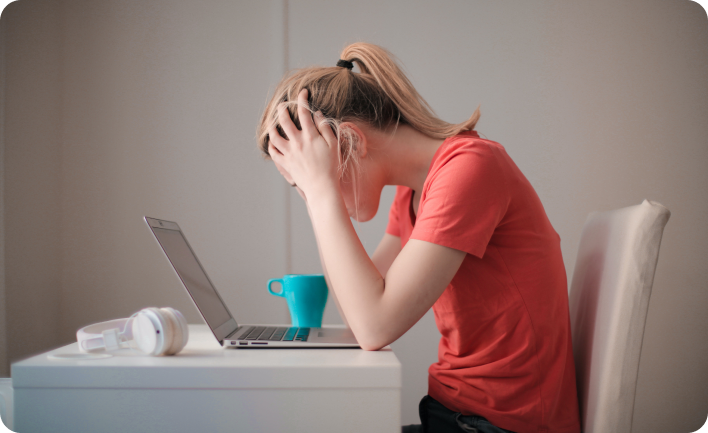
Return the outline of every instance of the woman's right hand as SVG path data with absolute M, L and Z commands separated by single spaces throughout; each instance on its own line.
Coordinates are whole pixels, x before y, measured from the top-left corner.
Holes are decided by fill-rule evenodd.
M 282 137 L 273 124 L 269 129 L 268 153 L 273 161 L 287 171 L 292 180 L 291 185 L 297 185 L 306 195 L 310 194 L 309 200 L 333 200 L 341 199 L 341 195 L 339 179 L 339 152 L 338 139 L 319 111 L 314 114 L 314 118 L 309 108 L 307 89 L 303 88 L 298 95 L 298 113 L 301 129 L 296 126 L 285 103 L 278 104 L 278 122 L 288 138 Z

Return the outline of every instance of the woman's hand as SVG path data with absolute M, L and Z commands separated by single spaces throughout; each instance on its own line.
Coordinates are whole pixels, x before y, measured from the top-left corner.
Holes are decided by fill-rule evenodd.
M 280 104 L 278 108 L 278 120 L 289 139 L 282 138 L 273 125 L 269 130 L 269 154 L 277 166 L 289 174 L 290 179 L 286 178 L 292 185 L 297 187 L 303 198 L 308 196 L 313 197 L 323 188 L 335 188 L 339 193 L 339 150 L 336 136 L 319 112 L 315 113 L 314 122 L 307 101 L 308 93 L 307 89 L 303 89 L 298 96 L 298 115 L 302 130 L 298 130 L 291 118 L 284 103 Z

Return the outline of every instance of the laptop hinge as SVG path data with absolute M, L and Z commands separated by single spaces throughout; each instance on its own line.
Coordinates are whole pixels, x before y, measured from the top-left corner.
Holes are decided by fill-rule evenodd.
M 235 337 L 240 330 L 243 329 L 243 326 L 238 326 L 233 332 L 225 337 L 225 339 L 229 339 L 233 336 Z

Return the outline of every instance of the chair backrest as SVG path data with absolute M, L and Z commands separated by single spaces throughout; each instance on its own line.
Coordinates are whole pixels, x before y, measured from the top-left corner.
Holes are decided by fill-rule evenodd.
M 13 421 L 14 391 L 12 385 L 12 378 L 0 378 L 0 417 L 5 425 L 8 429 L 13 431 L 14 419 Z
M 611 211 L 590 213 L 583 229 L 569 296 L 573 347 L 582 429 L 584 433 L 631 431 L 639 361 L 648 307 L 663 229 L 670 216 L 669 209 L 657 203 L 645 200 L 641 204 Z

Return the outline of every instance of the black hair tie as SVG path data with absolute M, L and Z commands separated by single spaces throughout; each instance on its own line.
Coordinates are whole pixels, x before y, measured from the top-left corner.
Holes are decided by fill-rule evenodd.
M 340 59 L 337 63 L 336 66 L 345 68 L 349 70 L 352 70 L 354 65 L 353 64 L 352 62 L 345 60 Z

